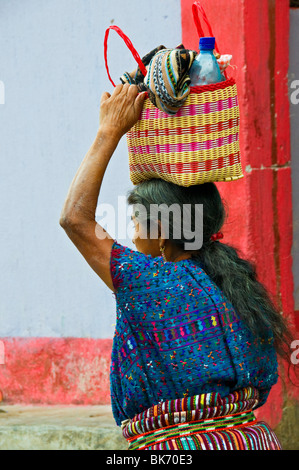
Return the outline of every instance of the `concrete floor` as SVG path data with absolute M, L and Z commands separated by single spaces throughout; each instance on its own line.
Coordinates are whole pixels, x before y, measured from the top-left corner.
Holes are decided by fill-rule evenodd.
M 113 418 L 110 406 L 36 406 L 6 405 L 0 404 L 0 450 L 127 450 L 127 443 L 121 434 L 121 429 L 117 427 Z
M 127 442 L 123 437 L 120 428 L 116 426 L 110 406 L 65 406 L 57 405 L 53 406 L 15 405 L 5 405 L 0 403 L 0 450 L 127 450 Z M 284 408 L 284 414 L 276 432 L 284 450 L 299 450 L 299 407 L 293 405 Z

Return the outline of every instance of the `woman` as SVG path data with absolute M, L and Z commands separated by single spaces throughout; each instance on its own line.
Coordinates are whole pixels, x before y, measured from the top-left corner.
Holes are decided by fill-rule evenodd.
M 128 202 L 135 207 L 145 207 L 147 216 L 144 220 L 134 209 L 135 234 L 133 239 L 138 252 L 116 243 L 94 219 L 102 180 L 108 163 L 120 139 L 138 120 L 143 104 L 144 94 L 139 94 L 136 85 L 117 85 L 112 95 L 104 93 L 101 100 L 99 129 L 95 140 L 83 161 L 70 187 L 59 223 L 93 269 L 115 294 L 117 305 L 117 322 L 113 344 L 111 368 L 111 398 L 113 412 L 117 425 L 121 425 L 130 449 L 168 450 L 175 449 L 281 449 L 280 442 L 266 423 L 257 423 L 253 410 L 265 403 L 271 388 L 277 381 L 277 352 L 283 354 L 284 344 L 288 344 L 288 331 L 281 316 L 276 310 L 263 286 L 257 281 L 254 267 L 247 261 L 241 259 L 233 248 L 218 241 L 225 214 L 221 199 L 214 183 L 185 188 L 157 179 L 144 182 L 134 188 L 129 195 Z M 170 222 L 168 237 L 160 217 L 157 221 L 157 238 L 150 238 L 150 206 L 163 203 L 168 206 L 190 204 L 194 210 L 196 204 L 203 204 L 203 246 L 198 250 L 185 250 L 186 239 L 174 237 L 175 218 Z

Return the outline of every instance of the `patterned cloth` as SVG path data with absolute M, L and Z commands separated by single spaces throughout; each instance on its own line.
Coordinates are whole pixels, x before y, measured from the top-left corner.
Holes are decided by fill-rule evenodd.
M 161 45 L 142 58 L 142 62 L 147 67 L 148 73 L 144 78 L 139 68 L 130 74 L 126 72 L 121 78 L 122 83 L 136 84 L 140 91 L 147 91 L 150 99 L 155 106 L 161 110 L 173 116 L 185 102 L 190 92 L 190 85 L 191 81 L 188 72 L 195 58 L 198 53 L 196 51 L 186 50 L 182 44 L 175 49 L 168 49 Z
M 232 55 L 226 54 L 225 55 L 221 55 L 217 60 L 220 70 L 221 73 L 223 74 L 223 73 L 227 68 L 229 66 L 232 59 Z
M 281 446 L 275 434 L 265 422 L 258 422 L 252 410 L 258 406 L 259 395 L 256 389 L 250 387 L 230 394 L 222 399 L 218 393 L 199 395 L 189 398 L 168 401 L 152 407 L 123 424 L 123 434 L 129 444 L 128 450 L 273 450 L 281 450 Z
M 270 331 L 262 338 L 255 338 L 240 319 L 232 305 L 195 260 L 189 259 L 176 262 L 164 262 L 162 257 L 154 258 L 132 250 L 114 241 L 111 254 L 111 274 L 115 291 L 117 318 L 112 353 L 110 381 L 112 409 L 116 422 L 119 426 L 123 420 L 130 419 L 154 405 L 170 400 L 214 392 L 224 397 L 237 390 L 252 386 L 259 390 L 259 406 L 264 404 L 271 388 L 277 381 L 277 358 L 273 343 L 273 336 Z

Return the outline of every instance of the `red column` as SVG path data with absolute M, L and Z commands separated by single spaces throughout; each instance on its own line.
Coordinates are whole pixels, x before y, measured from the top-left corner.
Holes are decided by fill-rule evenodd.
M 229 70 L 229 75 L 234 76 L 237 82 L 240 108 L 240 145 L 244 178 L 235 182 L 216 183 L 229 208 L 229 215 L 223 231 L 225 237 L 223 241 L 234 245 L 248 258 L 256 263 L 259 278 L 269 290 L 283 314 L 294 319 L 293 279 L 291 250 L 292 246 L 292 201 L 290 157 L 290 130 L 288 88 L 287 76 L 288 72 L 289 0 L 243 0 L 201 0 L 213 30 L 221 53 L 231 53 L 233 57 L 232 63 L 237 68 Z M 298 389 L 292 388 L 288 383 L 286 392 L 282 394 L 281 380 L 272 390 L 267 403 L 259 413 L 274 429 L 282 418 L 283 400 L 289 396 L 299 398 Z M 181 0 L 182 20 L 182 41 L 187 48 L 198 49 L 198 38 L 191 11 L 193 0 Z

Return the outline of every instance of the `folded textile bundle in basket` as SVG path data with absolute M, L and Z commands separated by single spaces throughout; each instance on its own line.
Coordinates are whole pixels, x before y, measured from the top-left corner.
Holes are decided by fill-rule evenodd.
M 140 91 L 147 91 L 150 100 L 158 109 L 171 115 L 175 115 L 179 109 L 183 106 L 190 92 L 190 79 L 189 72 L 193 62 L 198 52 L 186 49 L 182 43 L 174 49 L 169 49 L 162 45 L 157 47 L 147 54 L 141 59 L 147 70 L 145 78 L 139 66 L 132 73 L 125 72 L 120 79 L 123 84 L 126 83 L 137 85 Z M 230 55 L 220 56 L 219 53 L 217 58 L 221 73 L 225 70 L 229 64 L 231 59 Z
M 155 106 L 161 110 L 169 114 L 175 114 L 178 110 L 185 102 L 190 92 L 190 78 L 188 73 L 197 53 L 196 51 L 188 50 L 182 44 L 174 49 L 168 49 L 163 46 L 158 47 L 142 58 L 142 62 L 147 68 L 147 74 L 145 78 L 139 68 L 130 74 L 126 73 L 121 77 L 122 83 L 128 83 L 137 85 L 141 91 L 147 91 L 150 99 Z

